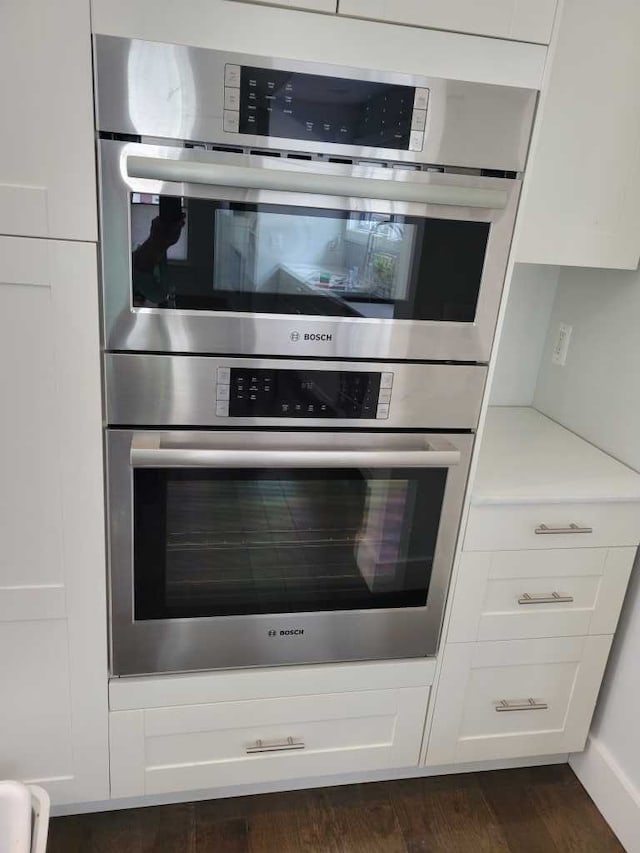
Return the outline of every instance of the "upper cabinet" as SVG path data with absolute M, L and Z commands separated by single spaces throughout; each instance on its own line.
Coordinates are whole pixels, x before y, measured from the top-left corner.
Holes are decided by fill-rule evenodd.
M 1 5 L 0 48 L 0 110 L 4 120 L 0 164 L 0 234 L 97 241 L 96 189 L 93 134 L 90 8 L 88 0 L 4 0 Z
M 640 257 L 640 103 L 640 53 L 637 42 L 640 31 L 640 4 L 635 0 L 564 0 L 555 43 L 552 47 L 520 208 L 515 257 L 518 262 L 591 267 L 636 269 Z
M 507 39 L 545 44 L 550 42 L 557 0 L 463 0 L 339 0 L 338 9 L 339 13 L 347 16 Z

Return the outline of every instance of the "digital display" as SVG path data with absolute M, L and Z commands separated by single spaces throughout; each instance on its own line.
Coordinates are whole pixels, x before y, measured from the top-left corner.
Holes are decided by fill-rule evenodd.
M 232 368 L 230 372 L 229 417 L 279 417 L 344 418 L 376 418 L 381 378 L 379 373 L 364 372 L 315 371 L 248 369 Z
M 415 91 L 413 87 L 242 66 L 240 83 L 239 133 L 391 149 L 409 150 Z

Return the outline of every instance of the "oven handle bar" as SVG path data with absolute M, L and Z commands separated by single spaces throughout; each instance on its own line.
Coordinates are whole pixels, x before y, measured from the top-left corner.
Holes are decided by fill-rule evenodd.
M 130 456 L 131 467 L 140 468 L 352 468 L 356 467 L 373 468 L 411 468 L 452 467 L 460 463 L 461 453 L 451 445 L 443 449 L 407 450 L 313 450 L 303 449 L 281 450 L 253 448 L 239 449 L 201 447 L 162 447 L 160 439 L 154 436 L 135 436 L 132 441 Z
M 437 185 L 419 181 L 397 180 L 390 178 L 368 178 L 345 175 L 338 175 L 281 168 L 256 168 L 163 158 L 129 155 L 126 160 L 128 177 L 173 182 L 203 184 L 249 190 L 264 190 L 392 201 L 492 209 L 504 209 L 508 202 L 508 193 L 504 190 L 450 185 Z

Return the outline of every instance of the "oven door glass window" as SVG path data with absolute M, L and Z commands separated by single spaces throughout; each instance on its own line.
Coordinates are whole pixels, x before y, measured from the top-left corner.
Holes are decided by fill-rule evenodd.
M 340 469 L 327 472 L 307 469 L 235 470 L 134 469 L 134 591 L 136 620 L 208 617 L 252 614 L 418 607 L 426 605 L 448 469 Z
M 240 203 L 133 193 L 129 196 L 132 257 L 132 303 L 134 307 L 218 311 L 465 322 L 474 322 L 490 228 L 489 222 L 336 211 L 299 207 Z

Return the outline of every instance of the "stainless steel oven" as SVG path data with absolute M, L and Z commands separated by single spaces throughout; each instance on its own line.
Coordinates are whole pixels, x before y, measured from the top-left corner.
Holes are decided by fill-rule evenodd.
M 485 374 L 480 366 L 230 359 L 195 356 L 145 356 L 116 354 L 107 356 L 107 447 L 112 673 L 116 675 L 318 662 L 417 657 L 436 653 Z M 425 411 L 430 413 L 429 429 L 424 428 Z
M 129 351 L 477 362 L 489 361 L 535 104 L 533 91 L 240 55 L 101 36 L 96 38 L 97 103 L 100 155 L 101 221 L 105 347 L 111 351 Z

